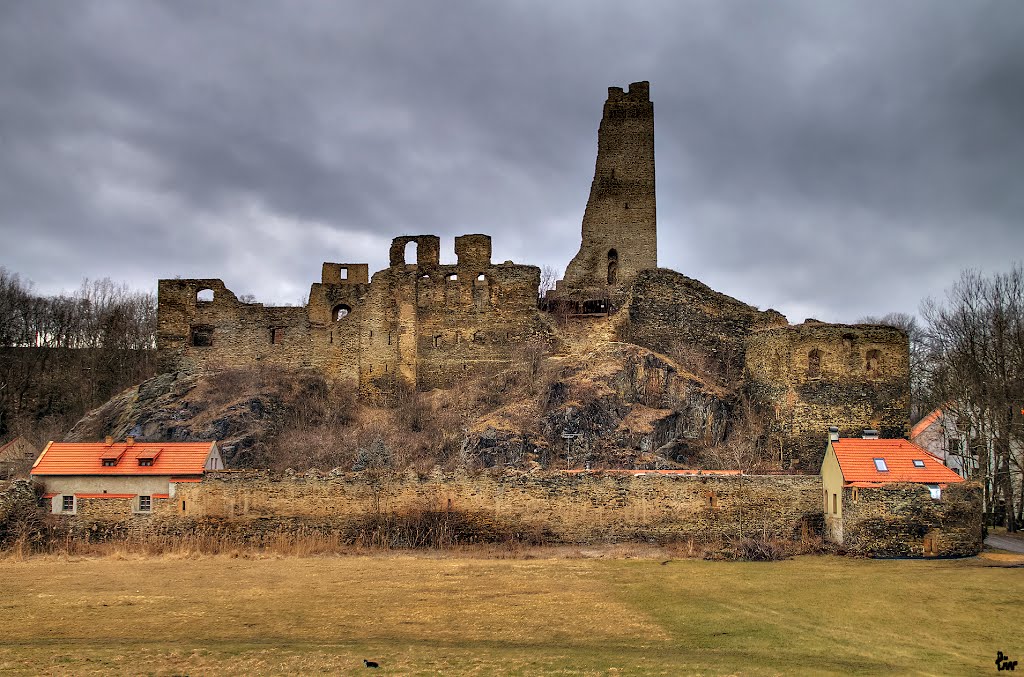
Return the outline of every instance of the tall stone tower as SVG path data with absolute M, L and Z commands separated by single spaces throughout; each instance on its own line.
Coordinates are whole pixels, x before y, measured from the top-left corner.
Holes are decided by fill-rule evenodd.
M 564 277 L 556 287 L 555 296 L 582 301 L 613 298 L 632 282 L 638 271 L 657 267 L 657 249 L 653 105 L 649 96 L 649 82 L 633 82 L 625 93 L 621 87 L 610 87 L 598 133 L 598 150 L 594 177 L 582 224 L 582 240 L 580 250 L 567 267 Z

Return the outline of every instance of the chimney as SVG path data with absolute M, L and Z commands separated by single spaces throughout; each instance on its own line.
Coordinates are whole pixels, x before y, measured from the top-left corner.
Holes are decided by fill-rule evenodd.
M 113 442 L 113 437 L 109 436 L 105 436 L 105 444 L 108 446 L 112 446 Z
M 828 430 L 829 434 L 829 441 L 839 441 L 839 428 L 835 426 L 830 426 Z
M 135 440 L 133 436 L 128 436 L 125 441 L 126 445 L 130 446 L 134 444 Z
M 865 428 L 863 431 L 862 438 L 866 440 L 875 440 L 879 439 L 879 431 L 875 429 Z

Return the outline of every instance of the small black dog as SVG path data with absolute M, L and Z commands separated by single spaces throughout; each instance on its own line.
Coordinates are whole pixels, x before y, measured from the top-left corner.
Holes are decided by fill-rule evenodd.
M 367 668 L 379 668 L 379 664 L 376 662 L 363 659 L 364 666 Z

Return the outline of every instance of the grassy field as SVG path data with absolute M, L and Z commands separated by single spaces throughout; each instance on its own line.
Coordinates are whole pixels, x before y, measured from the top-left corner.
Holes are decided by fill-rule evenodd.
M 0 560 L 0 672 L 79 674 L 120 672 L 138 674 L 196 674 L 365 673 L 362 658 L 377 660 L 382 668 L 373 674 L 872 674 L 981 674 L 994 671 L 997 650 L 1024 659 L 1024 569 L 1005 566 L 1022 558 L 1004 555 L 960 561 L 871 561 L 809 556 L 775 563 L 733 563 L 681 560 L 548 558 L 511 560 L 393 555 L 316 558 L 142 557 L 65 558 L 41 557 Z

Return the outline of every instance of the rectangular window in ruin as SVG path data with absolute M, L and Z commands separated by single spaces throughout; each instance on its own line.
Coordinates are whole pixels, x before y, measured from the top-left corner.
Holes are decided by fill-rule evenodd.
M 347 280 L 348 278 L 348 268 L 344 267 L 343 267 L 339 269 L 339 276 L 341 280 Z
M 285 328 L 283 327 L 271 327 L 270 332 L 271 343 L 277 345 L 283 343 Z
M 190 337 L 192 347 L 211 347 L 213 343 L 214 327 L 207 325 L 196 325 L 191 328 Z
M 74 512 L 74 495 L 62 495 L 62 506 L 61 508 L 62 512 Z

